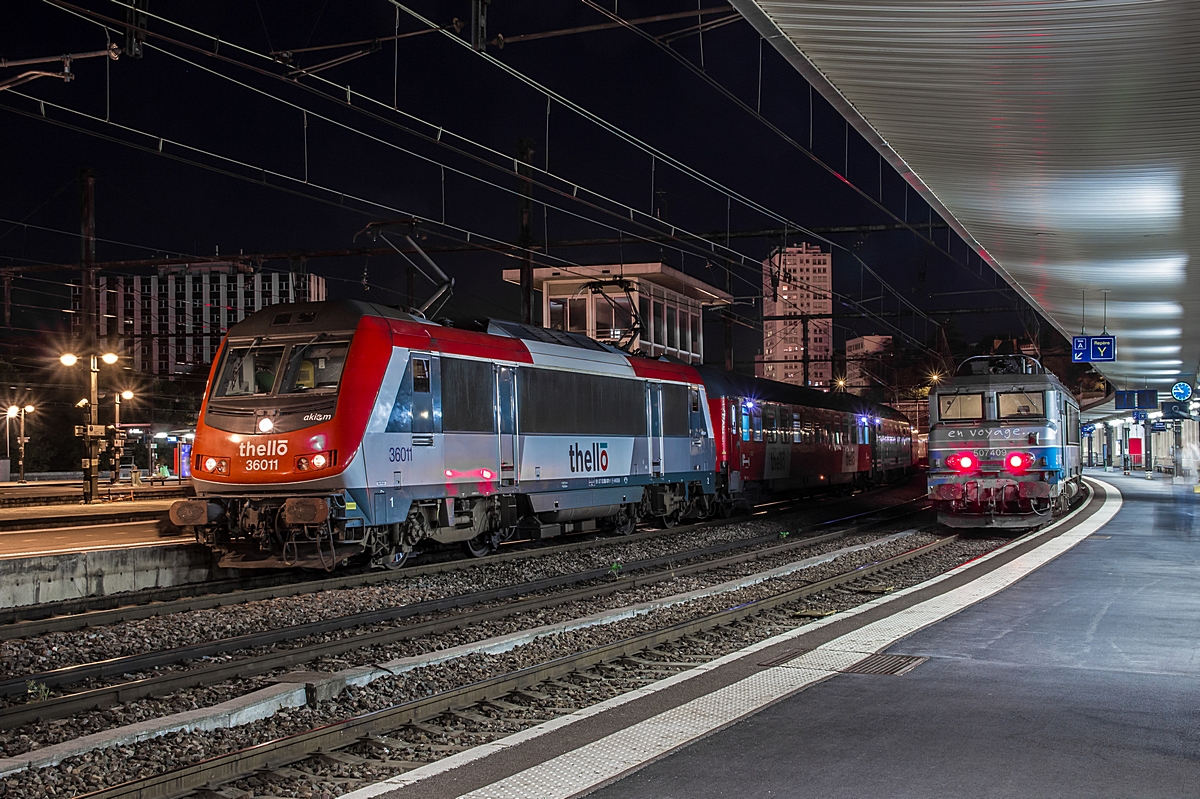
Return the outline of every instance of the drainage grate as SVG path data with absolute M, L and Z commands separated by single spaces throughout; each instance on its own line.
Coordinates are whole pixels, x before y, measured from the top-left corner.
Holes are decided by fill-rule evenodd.
M 900 675 L 906 673 L 927 660 L 927 657 L 881 654 L 875 654 L 861 660 L 851 666 L 841 670 L 845 673 L 880 675 Z
M 811 651 L 810 649 L 788 649 L 774 658 L 762 662 L 758 665 L 765 667 L 770 667 L 782 665 L 795 659 Z

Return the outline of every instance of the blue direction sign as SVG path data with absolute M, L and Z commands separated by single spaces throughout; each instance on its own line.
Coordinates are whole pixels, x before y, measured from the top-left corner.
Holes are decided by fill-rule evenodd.
M 1181 381 L 1174 384 L 1171 389 L 1172 398 L 1181 402 L 1185 402 L 1191 398 L 1193 392 L 1191 386 L 1188 382 Z
M 1115 338 L 1112 336 L 1094 336 L 1090 338 L 1090 355 L 1089 360 L 1092 362 L 1111 362 L 1116 360 L 1115 347 Z
M 1164 421 L 1154 421 L 1151 425 L 1151 432 L 1166 432 L 1167 426 Z
M 1132 417 L 1135 423 L 1140 423 L 1146 421 L 1148 417 L 1148 412 L 1141 410 L 1136 410 L 1132 412 Z
M 1088 362 L 1088 357 L 1090 353 L 1090 346 L 1089 337 L 1085 336 L 1075 336 L 1072 340 L 1072 362 Z
M 1072 340 L 1072 361 L 1077 363 L 1096 362 L 1110 362 L 1115 361 L 1115 337 L 1107 335 L 1101 336 L 1075 336 Z

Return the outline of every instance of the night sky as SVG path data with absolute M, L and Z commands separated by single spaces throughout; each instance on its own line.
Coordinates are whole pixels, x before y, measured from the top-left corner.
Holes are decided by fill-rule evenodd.
M 45 77 L 0 94 L 0 266 L 78 262 L 78 172 L 86 166 L 96 170 L 98 260 L 346 248 L 369 221 L 415 214 L 434 222 L 425 226 L 429 246 L 518 240 L 518 187 L 512 160 L 522 137 L 534 140 L 536 175 L 534 236 L 552 243 L 534 262 L 556 265 L 662 260 L 723 287 L 728 266 L 706 243 L 638 243 L 634 237 L 651 233 L 735 231 L 896 223 L 831 169 L 899 217 L 926 224 L 930 210 L 799 76 L 740 19 L 703 34 L 674 39 L 669 46 L 738 97 L 801 146 L 790 143 L 654 43 L 621 28 L 488 47 L 488 55 L 645 144 L 641 148 L 564 106 L 539 90 L 439 31 L 383 44 L 367 55 L 295 82 L 286 73 L 361 49 L 347 48 L 296 54 L 290 67 L 266 57 L 270 52 L 391 36 L 397 28 L 397 6 L 383 0 L 276 2 L 272 0 L 168 4 L 151 0 L 149 29 L 144 58 L 78 60 L 73 83 Z M 956 236 L 948 241 L 952 259 L 908 231 L 834 234 L 834 291 L 896 309 L 896 298 L 862 273 L 857 257 L 922 309 L 1011 306 L 1010 293 L 980 293 L 1000 284 Z M 126 39 L 60 3 L 12 0 L 0 7 L 0 58 L 20 59 L 99 50 Z M 519 291 L 499 276 L 519 261 L 495 252 L 479 250 L 434 255 L 458 285 L 443 315 L 518 317 Z M 51 340 L 35 331 L 65 331 L 67 301 L 67 271 L 17 277 L 10 345 Z M 404 287 L 403 261 L 394 257 L 310 260 L 306 268 L 328 278 L 330 295 L 398 304 Z M 489 6 L 488 37 L 511 37 L 610 21 L 586 2 L 494 0 Z M 737 367 L 748 371 L 762 335 L 752 327 L 762 277 L 751 267 L 734 267 L 738 314 Z M 412 0 L 411 10 L 439 24 L 471 19 L 467 0 Z M 625 19 L 696 9 L 688 0 L 620 1 L 615 10 Z M 966 338 L 1020 326 L 1014 313 L 954 317 Z M 749 263 L 760 262 L 781 239 L 734 238 L 729 246 Z M 896 332 L 877 322 L 847 319 L 837 333 L 838 346 L 849 335 Z M 78 0 L 77 8 L 124 23 L 122 3 Z M 696 25 L 695 16 L 642 26 L 652 36 L 665 37 Z M 706 325 L 707 360 L 720 362 L 720 326 L 714 315 Z M 554 246 L 557 241 L 618 237 L 630 240 L 620 247 Z M 929 327 L 906 316 L 893 322 L 924 340 Z M 401 9 L 399 32 L 421 31 L 425 24 Z M 653 148 L 702 175 L 689 176 L 645 151 Z M 763 208 L 757 210 L 713 187 L 715 182 Z M 34 67 L 6 67 L 0 80 Z M 820 240 L 793 232 L 790 243 Z M 947 230 L 932 233 L 945 251 Z

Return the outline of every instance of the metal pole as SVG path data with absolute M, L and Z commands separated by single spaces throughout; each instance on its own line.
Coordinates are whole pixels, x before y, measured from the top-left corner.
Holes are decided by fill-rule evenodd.
M 523 249 L 520 266 L 520 281 L 522 322 L 528 325 L 533 325 L 533 269 L 531 255 L 533 245 L 532 226 L 532 169 L 530 164 L 534 150 L 532 140 L 525 138 L 518 141 L 518 174 L 520 181 L 519 217 L 520 222 L 519 243 Z
M 85 502 L 95 502 L 98 498 L 99 488 L 98 484 L 99 438 L 90 434 L 93 427 L 99 424 L 98 405 L 98 388 L 99 356 L 93 352 L 90 356 L 90 385 L 88 422 L 89 426 L 88 435 L 85 437 L 88 463 L 85 473 Z
M 23 406 L 20 411 L 20 418 L 19 455 L 19 477 L 18 484 L 26 484 L 25 473 L 25 418 L 26 412 Z

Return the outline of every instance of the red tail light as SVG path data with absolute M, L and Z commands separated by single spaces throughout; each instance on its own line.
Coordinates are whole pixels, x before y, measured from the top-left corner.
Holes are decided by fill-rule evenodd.
M 1015 452 L 1009 454 L 1005 460 L 1006 467 L 1009 471 L 1017 474 L 1022 473 L 1028 469 L 1034 463 L 1035 459 L 1031 454 Z
M 969 472 L 979 467 L 979 461 L 974 455 L 967 453 L 962 453 L 949 456 L 946 460 L 947 466 L 961 473 Z

